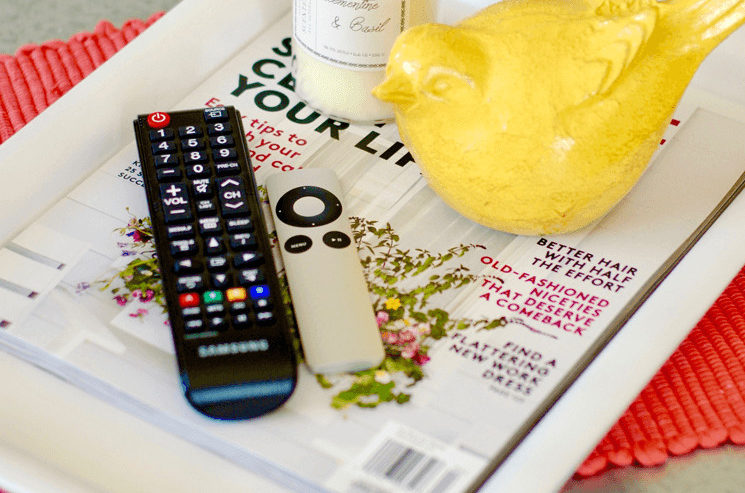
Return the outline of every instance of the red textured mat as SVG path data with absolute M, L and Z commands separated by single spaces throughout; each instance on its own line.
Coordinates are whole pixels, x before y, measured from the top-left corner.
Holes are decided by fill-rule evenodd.
M 745 268 L 743 268 L 686 339 L 579 468 L 576 475 L 583 478 L 611 468 L 633 464 L 652 466 L 664 463 L 669 456 L 681 455 L 698 448 L 711 448 L 727 442 L 745 445 Z M 130 20 L 117 30 L 110 22 L 101 21 L 92 33 L 79 33 L 66 42 L 56 41 L 21 47 L 14 56 L 0 54 L 0 144 L 4 141 L 161 16 L 159 12 L 146 21 Z
M 65 42 L 56 39 L 40 45 L 27 45 L 18 49 L 15 56 L 0 54 L 0 144 L 4 141 L 86 76 L 163 15 L 160 11 L 144 21 L 136 19 L 127 21 L 119 30 L 108 21 L 101 21 L 92 33 L 78 33 Z

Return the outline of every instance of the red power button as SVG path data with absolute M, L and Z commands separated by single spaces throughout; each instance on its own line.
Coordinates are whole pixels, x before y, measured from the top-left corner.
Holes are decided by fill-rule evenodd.
M 156 112 L 149 114 L 147 119 L 148 125 L 152 128 L 158 129 L 163 128 L 169 125 L 170 121 L 170 117 L 167 113 L 161 112 Z

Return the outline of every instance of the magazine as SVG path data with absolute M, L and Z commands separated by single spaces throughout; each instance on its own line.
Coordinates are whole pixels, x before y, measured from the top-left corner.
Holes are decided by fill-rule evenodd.
M 35 288 L 2 274 L 13 259 L 0 258 L 0 289 L 37 300 L 24 321 L 15 304 L 0 304 L 1 347 L 136 415 L 289 488 L 301 490 L 450 492 L 477 488 L 500 464 L 641 304 L 743 187 L 745 122 L 720 114 L 703 99 L 689 98 L 678 109 L 650 167 L 632 192 L 605 217 L 576 233 L 542 237 L 515 236 L 480 226 L 454 212 L 430 189 L 392 124 L 361 126 L 341 122 L 318 113 L 294 96 L 290 15 L 270 27 L 179 104 L 178 109 L 231 105 L 241 112 L 260 193 L 267 176 L 299 168 L 326 167 L 340 177 L 354 235 L 387 357 L 378 368 L 350 374 L 313 375 L 301 364 L 296 392 L 281 409 L 255 420 L 234 423 L 211 420 L 194 411 L 182 397 L 165 310 L 135 142 L 121 150 L 5 248 L 56 271 Z M 68 246 L 63 255 L 43 247 L 51 236 Z M 138 108 L 135 114 L 172 108 Z

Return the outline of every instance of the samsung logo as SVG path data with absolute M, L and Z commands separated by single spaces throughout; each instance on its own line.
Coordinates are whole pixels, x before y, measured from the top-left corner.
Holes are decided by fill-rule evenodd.
M 270 348 L 267 339 L 260 339 L 258 340 L 240 341 L 236 342 L 206 345 L 202 345 L 198 347 L 198 354 L 200 358 L 214 357 L 216 356 L 233 355 L 266 351 Z

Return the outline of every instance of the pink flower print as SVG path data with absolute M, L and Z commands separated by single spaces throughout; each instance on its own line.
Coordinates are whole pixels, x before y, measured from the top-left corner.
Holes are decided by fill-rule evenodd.
M 430 357 L 425 354 L 421 353 L 417 353 L 412 359 L 413 360 L 415 364 L 420 365 L 420 366 L 426 364 L 430 359 Z
M 406 329 L 399 334 L 399 338 L 402 343 L 411 343 L 415 341 L 416 341 L 417 336 L 416 332 L 411 329 Z
M 383 342 L 389 344 L 395 344 L 397 343 L 399 339 L 397 334 L 393 332 L 388 331 L 384 331 L 381 335 Z
M 117 304 L 121 306 L 125 306 L 126 305 L 128 300 L 127 300 L 126 296 L 118 295 L 114 297 L 114 299 L 117 303 Z
M 419 343 L 414 342 L 407 345 L 401 352 L 401 356 L 407 359 L 411 359 L 415 357 L 419 350 Z
M 134 298 L 138 298 L 142 295 L 141 290 L 137 289 L 135 289 L 131 294 Z
M 388 312 L 382 310 L 377 312 L 376 316 L 376 320 L 378 325 L 378 327 L 380 327 L 389 321 L 389 316 Z
M 141 302 L 147 302 L 151 301 L 154 297 L 154 291 L 150 289 L 147 289 L 144 294 L 142 294 L 140 298 Z
M 148 310 L 143 308 L 139 308 L 136 312 L 132 313 L 129 314 L 130 317 L 135 318 L 140 318 L 148 314 Z
M 417 329 L 420 334 L 425 335 L 425 336 L 430 334 L 431 332 L 431 328 L 429 324 L 427 323 L 422 323 L 417 326 Z

